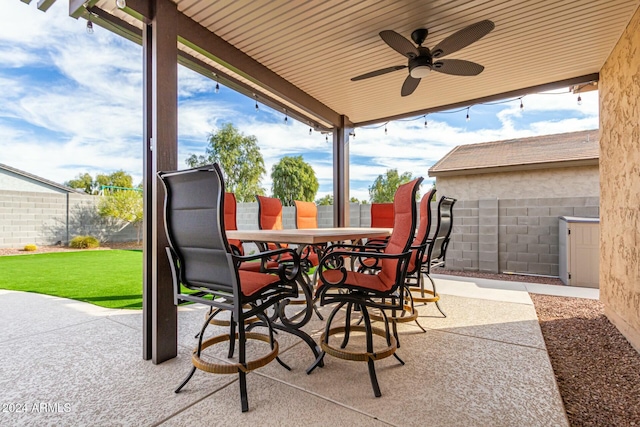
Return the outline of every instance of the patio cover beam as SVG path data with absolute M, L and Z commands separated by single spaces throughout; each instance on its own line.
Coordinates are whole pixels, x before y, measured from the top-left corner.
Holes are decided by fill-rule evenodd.
M 51 7 L 56 0 L 39 0 L 37 4 L 37 8 L 42 11 L 45 12 Z
M 185 15 L 179 13 L 178 20 L 178 33 L 180 42 L 188 46 L 263 88 L 267 91 L 287 100 L 299 108 L 336 126 L 340 125 L 341 115 L 323 104 L 257 61 Z

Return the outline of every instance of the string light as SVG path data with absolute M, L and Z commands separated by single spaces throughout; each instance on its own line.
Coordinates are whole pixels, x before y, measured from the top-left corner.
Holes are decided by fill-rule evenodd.
M 86 27 L 86 32 L 89 34 L 93 34 L 94 32 L 93 24 L 91 20 L 90 22 L 88 19 Z
M 258 95 L 256 94 L 254 94 L 255 98 L 255 110 L 257 111 L 259 110 L 258 99 Z
M 286 109 L 284 109 L 285 114 L 284 123 L 287 124 L 288 122 L 288 114 Z
M 325 137 L 325 142 L 328 143 L 328 134 L 326 134 Z
M 126 0 L 116 0 L 116 6 L 120 9 L 124 9 L 126 6 Z
M 519 104 L 520 111 L 524 109 L 523 99 L 527 94 L 512 98 L 491 102 L 482 102 L 474 104 L 454 110 L 444 111 L 438 111 L 437 114 L 454 114 L 462 112 L 466 110 L 466 121 L 470 121 L 470 108 L 477 105 L 500 105 L 514 102 L 515 101 L 520 101 Z M 417 116 L 410 118 L 398 119 L 395 121 L 404 122 L 410 122 L 423 119 L 425 128 L 428 128 L 427 113 L 421 116 Z M 384 127 L 385 129 L 385 134 L 388 134 L 388 128 L 387 126 L 389 122 L 381 123 L 375 125 L 363 126 L 363 129 L 378 129 Z M 575 87 L 565 92 L 558 92 L 542 93 L 538 95 L 565 95 L 574 91 Z M 578 104 L 582 106 L 582 99 L 579 93 L 578 96 Z M 583 86 L 597 84 L 597 81 L 591 81 Z
M 309 135 L 312 135 L 312 129 L 310 126 L 309 131 Z

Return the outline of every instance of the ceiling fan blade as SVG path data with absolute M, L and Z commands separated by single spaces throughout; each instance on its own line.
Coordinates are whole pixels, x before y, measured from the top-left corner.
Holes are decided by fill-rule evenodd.
M 455 52 L 471 44 L 485 36 L 495 28 L 495 24 L 489 20 L 484 20 L 468 26 L 447 37 L 435 46 L 431 51 L 434 58 L 440 58 Z
M 454 59 L 444 59 L 436 62 L 432 65 L 432 70 L 446 74 L 462 76 L 474 76 L 480 74 L 484 70 L 484 66 L 470 61 Z
M 365 79 L 378 76 L 395 71 L 406 68 L 408 67 L 405 65 L 398 65 L 396 66 L 390 67 L 370 72 L 351 78 L 351 81 L 356 81 Z
M 401 90 L 401 96 L 405 97 L 406 96 L 410 95 L 414 92 L 421 80 L 422 79 L 417 79 L 410 76 L 412 75 L 408 75 L 403 84 Z
M 419 53 L 416 47 L 407 39 L 396 32 L 391 30 L 385 30 L 378 33 L 384 42 L 388 44 L 391 48 L 395 50 L 404 56 L 408 58 L 413 58 L 418 57 Z

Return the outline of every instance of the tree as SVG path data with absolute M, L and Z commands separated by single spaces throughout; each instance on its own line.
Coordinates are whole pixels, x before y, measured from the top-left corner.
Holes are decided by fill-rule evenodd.
M 294 206 L 294 200 L 307 201 L 313 201 L 319 187 L 319 184 L 314 171 L 310 165 L 304 161 L 302 156 L 294 156 L 296 157 L 284 156 L 278 163 L 273 166 L 271 175 L 272 181 L 273 196 L 281 200 L 284 206 Z
M 111 186 L 123 188 L 133 188 L 133 182 L 132 177 L 123 170 L 119 170 L 108 175 L 102 174 L 97 175 L 95 180 L 99 188 L 103 186 Z
M 83 173 L 85 174 L 80 174 L 74 179 L 65 182 L 65 185 L 69 187 L 78 189 L 83 190 L 88 194 L 93 194 L 95 187 L 94 188 L 95 183 L 92 177 L 89 173 Z
M 238 130 L 230 123 L 226 123 L 216 132 L 209 135 L 209 145 L 206 149 L 206 155 L 198 155 L 192 154 L 186 160 L 187 165 L 194 167 L 202 166 L 214 163 L 218 163 L 223 171 L 225 178 L 226 191 L 235 193 L 236 199 L 241 202 L 250 202 L 255 201 L 255 194 L 263 195 L 264 191 L 260 186 L 260 179 L 266 172 L 262 155 L 255 136 L 246 136 Z
M 327 194 L 321 198 L 315 201 L 318 206 L 326 206 L 333 205 L 334 200 L 332 194 Z
M 141 191 L 131 190 L 108 191 L 101 199 L 98 204 L 98 209 L 100 216 L 113 218 L 125 224 L 131 224 L 135 226 L 137 233 L 137 242 L 140 242 L 143 217 L 143 196 Z
M 373 184 L 369 189 L 370 199 L 371 203 L 389 203 L 393 202 L 394 195 L 399 186 L 412 180 L 412 175 L 410 172 L 406 172 L 399 176 L 397 169 L 388 169 L 384 175 L 379 175 L 375 180 Z
M 112 186 L 124 188 L 133 188 L 133 180 L 130 174 L 126 173 L 123 169 L 109 174 L 98 174 L 94 180 L 89 173 L 79 174 L 76 179 L 70 180 L 64 184 L 70 187 L 84 190 L 88 194 L 97 194 L 103 186 Z

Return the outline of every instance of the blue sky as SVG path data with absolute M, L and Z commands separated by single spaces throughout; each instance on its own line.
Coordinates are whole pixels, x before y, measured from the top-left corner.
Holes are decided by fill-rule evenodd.
M 36 9 L 35 2 L 28 6 L 19 0 L 1 0 L 0 5 L 0 162 L 60 183 L 87 171 L 93 175 L 124 169 L 139 183 L 142 174 L 142 47 L 95 26 L 95 34 L 86 34 L 86 21 L 68 18 L 66 1 L 58 1 L 46 14 Z M 351 180 L 351 196 L 368 200 L 368 188 L 377 176 L 390 168 L 424 177 L 428 183 L 427 170 L 456 145 L 598 128 L 598 106 L 597 91 L 582 94 L 582 105 L 576 104 L 577 96 L 565 89 L 553 94 L 531 94 L 524 97 L 522 111 L 518 100 L 496 105 L 476 105 L 470 107 L 470 120 L 466 122 L 466 110 L 427 115 L 428 127 L 424 128 L 424 119 L 389 122 L 386 135 L 383 125 L 356 129 L 356 138 L 350 142 Z M 284 115 L 261 104 L 256 113 L 253 100 L 222 86 L 219 93 L 214 93 L 215 82 L 179 66 L 179 168 L 187 168 L 184 159 L 193 153 L 204 154 L 208 135 L 225 122 L 231 122 L 244 133 L 257 137 L 268 170 L 261 184 L 269 194 L 271 190 L 270 172 L 272 165 L 285 155 L 302 155 L 314 168 L 320 182 L 319 197 L 332 192 L 332 150 L 324 135 L 314 132 L 309 136 L 309 126 L 290 119 L 284 124 Z

